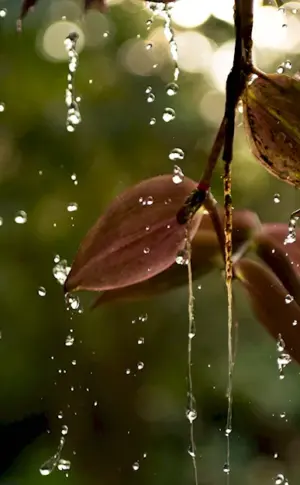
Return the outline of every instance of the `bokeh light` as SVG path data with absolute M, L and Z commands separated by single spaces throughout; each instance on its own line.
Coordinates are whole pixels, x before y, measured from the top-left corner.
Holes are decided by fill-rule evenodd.
M 70 33 L 75 32 L 79 35 L 77 46 L 77 51 L 81 52 L 84 47 L 85 43 L 85 36 L 83 31 L 79 24 L 65 20 L 61 20 L 53 23 L 40 35 L 37 42 L 37 46 L 44 56 L 45 56 L 50 60 L 60 61 L 64 61 L 68 59 L 68 55 L 65 46 L 64 42 L 66 38 Z
M 208 19 L 211 14 L 211 2 L 206 0 L 182 0 L 175 3 L 175 4 L 172 10 L 171 15 L 173 22 L 177 25 L 184 28 L 194 28 L 204 23 Z

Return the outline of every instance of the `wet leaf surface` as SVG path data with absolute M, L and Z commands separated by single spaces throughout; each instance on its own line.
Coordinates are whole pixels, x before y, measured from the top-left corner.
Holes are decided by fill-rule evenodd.
M 66 283 L 66 291 L 82 289 L 100 291 L 127 286 L 150 278 L 163 271 L 173 264 L 179 251 L 184 248 L 185 242 L 186 227 L 178 224 L 176 220 L 176 214 L 186 196 L 197 184 L 186 177 L 181 184 L 173 184 L 172 175 L 164 175 L 146 180 L 130 188 L 115 199 L 104 214 L 97 222 L 84 239 L 76 256 Z M 193 220 L 190 227 L 190 236 L 194 237 L 200 222 L 200 213 Z

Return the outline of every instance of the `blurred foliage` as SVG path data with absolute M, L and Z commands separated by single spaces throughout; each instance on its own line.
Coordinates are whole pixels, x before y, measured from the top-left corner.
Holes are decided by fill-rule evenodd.
M 174 170 L 167 154 L 176 146 L 186 152 L 181 167 L 187 176 L 196 179 L 201 175 L 223 108 L 223 93 L 217 92 L 218 104 L 214 122 L 198 110 L 207 91 L 216 89 L 207 73 L 180 72 L 178 96 L 170 99 L 166 94 L 165 85 L 172 80 L 172 61 L 166 62 L 162 71 L 153 70 L 150 76 L 138 76 L 127 71 L 122 60 L 122 47 L 129 39 L 147 38 L 146 20 L 150 17 L 142 3 L 128 1 L 112 7 L 106 15 L 110 34 L 102 45 L 82 50 L 76 77 L 76 93 L 82 97 L 81 106 L 82 122 L 73 134 L 65 130 L 66 114 L 65 97 L 67 64 L 52 62 L 42 56 L 37 43 L 50 21 L 49 2 L 41 0 L 36 9 L 26 20 L 21 34 L 16 32 L 15 25 L 20 1 L 1 1 L 0 7 L 8 7 L 7 17 L 0 19 L 0 99 L 6 106 L 0 117 L 0 216 L 4 218 L 0 231 L 1 257 L 0 290 L 1 308 L 0 375 L 1 389 L 0 418 L 3 428 L 22 421 L 29 416 L 46 415 L 48 423 L 44 431 L 30 443 L 27 430 L 16 426 L 1 444 L 8 454 L 14 442 L 23 441 L 27 443 L 0 479 L 2 484 L 60 484 L 66 481 L 64 472 L 54 471 L 48 478 L 39 475 L 39 466 L 57 450 L 62 423 L 70 427 L 62 457 L 72 462 L 68 480 L 71 485 L 144 483 L 148 485 L 193 483 L 192 465 L 188 452 L 188 423 L 185 417 L 187 350 L 187 288 L 135 304 L 110 304 L 91 313 L 88 308 L 92 295 L 82 295 L 83 313 L 66 311 L 62 289 L 53 276 L 54 258 L 57 254 L 71 262 L 80 240 L 109 202 L 126 187 L 143 179 Z M 238 309 L 239 341 L 234 380 L 234 403 L 231 484 L 270 485 L 277 473 L 283 473 L 291 484 L 300 482 L 299 367 L 294 363 L 285 368 L 285 380 L 279 380 L 276 345 L 252 316 L 244 294 L 237 288 L 235 298 Z M 226 297 L 221 275 L 217 272 L 195 283 L 197 334 L 194 340 L 194 385 L 198 414 L 195 429 L 201 485 L 223 484 L 224 480 L 227 366 L 227 330 Z M 233 169 L 233 198 L 235 207 L 255 210 L 263 221 L 287 221 L 291 211 L 298 207 L 300 199 L 295 190 L 271 177 L 251 156 L 240 124 L 237 131 Z M 233 26 L 211 17 L 197 29 L 217 46 L 233 38 Z M 222 202 L 221 161 L 214 179 L 213 194 Z M 162 112 L 167 105 L 176 110 L 175 121 L 163 123 Z M 20 209 L 27 213 L 27 223 L 19 226 L 13 219 Z M 154 103 L 146 103 L 145 89 L 150 85 L 157 96 Z M 66 348 L 64 340 L 74 328 L 75 344 Z M 73 201 L 78 203 L 78 211 L 69 214 L 66 206 Z M 274 56 L 271 71 L 283 60 Z M 40 286 L 46 287 L 46 294 L 43 298 L 37 293 Z M 262 53 L 257 53 L 261 68 L 265 67 Z M 157 117 L 156 125 L 149 126 L 150 117 Z M 273 202 L 275 193 L 280 194 L 280 203 Z M 290 55 L 297 71 L 297 56 Z M 133 471 L 132 464 L 140 462 L 139 470 Z M 144 362 L 143 370 L 137 370 L 138 361 Z M 78 185 L 70 177 L 76 173 Z M 145 344 L 137 344 L 140 337 L 144 338 Z M 139 317 L 146 314 L 148 318 L 143 322 Z M 63 420 L 57 417 L 62 410 Z

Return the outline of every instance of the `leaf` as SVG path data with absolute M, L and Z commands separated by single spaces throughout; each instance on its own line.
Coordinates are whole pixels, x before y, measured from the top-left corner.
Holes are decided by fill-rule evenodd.
M 185 177 L 181 184 L 173 184 L 172 175 L 164 175 L 146 180 L 132 187 L 116 198 L 85 237 L 78 251 L 65 285 L 65 290 L 69 291 L 82 289 L 100 291 L 123 287 L 148 279 L 164 270 L 173 264 L 179 250 L 184 249 L 186 228 L 178 224 L 176 218 L 176 213 L 183 203 L 186 197 L 195 187 L 196 183 Z M 190 227 L 190 237 L 193 238 L 201 220 L 201 215 L 197 214 Z
M 186 267 L 174 263 L 173 265 L 161 273 L 149 279 L 131 286 L 106 291 L 99 296 L 93 305 L 94 308 L 102 304 L 117 300 L 126 301 L 148 298 L 154 295 L 162 294 L 171 290 L 187 284 L 187 271 Z M 201 224 L 192 242 L 192 271 L 193 279 L 195 280 L 204 275 L 217 268 L 223 268 L 224 265 L 218 240 L 213 228 L 210 216 L 206 213 L 202 219 Z M 237 251 L 242 244 L 252 238 L 252 234 L 261 228 L 257 215 L 255 213 L 245 210 L 233 212 L 233 250 Z M 224 216 L 224 209 L 219 207 L 218 206 L 217 210 L 222 220 Z
M 21 4 L 20 20 L 21 20 L 27 15 L 28 11 L 34 7 L 38 1 L 39 0 L 23 0 Z
M 292 357 L 300 363 L 300 308 L 294 300 L 287 304 L 285 300 L 287 293 L 285 288 L 274 274 L 273 272 L 259 263 L 244 258 L 235 264 L 235 274 L 246 291 L 249 297 L 254 313 L 259 321 L 263 324 L 271 335 L 277 340 L 280 334 L 285 343 L 286 349 Z M 299 324 L 293 324 L 293 322 L 299 322 Z
M 299 276 L 295 270 L 294 266 L 287 255 L 285 245 L 278 243 L 271 235 L 264 233 L 256 235 L 255 241 L 257 254 L 269 267 L 285 287 L 288 293 L 292 295 L 300 306 L 300 281 Z

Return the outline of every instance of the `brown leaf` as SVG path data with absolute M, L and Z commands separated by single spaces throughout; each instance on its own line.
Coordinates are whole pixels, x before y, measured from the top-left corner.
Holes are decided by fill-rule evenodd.
M 128 301 L 141 299 L 164 293 L 178 287 L 187 285 L 187 271 L 186 267 L 174 263 L 171 267 L 149 279 L 131 286 L 106 291 L 100 295 L 93 305 L 94 308 L 104 303 L 119 300 L 124 300 Z M 223 268 L 223 261 L 218 240 L 214 231 L 210 216 L 206 213 L 202 219 L 201 223 L 195 236 L 192 242 L 192 272 L 194 281 L 216 268 Z M 256 214 L 246 210 L 242 210 L 233 212 L 233 250 L 236 252 L 243 243 L 252 238 L 252 234 L 257 232 L 261 227 L 258 218 Z M 220 207 L 217 209 L 222 220 L 224 216 L 224 210 Z
M 82 289 L 100 291 L 127 286 L 147 279 L 163 271 L 174 263 L 178 250 L 183 250 L 186 227 L 178 224 L 176 220 L 176 213 L 183 203 L 186 197 L 197 184 L 185 177 L 181 184 L 173 184 L 172 175 L 164 175 L 146 180 L 130 188 L 115 199 L 104 214 L 87 234 L 80 247 L 66 282 L 65 289 L 69 291 Z M 200 222 L 200 213 L 191 224 L 191 238 L 195 235 Z
M 275 176 L 297 187 L 300 186 L 299 164 L 300 152 L 300 81 L 283 74 L 271 74 L 257 77 L 253 82 L 249 83 L 243 97 L 244 109 L 244 125 L 253 153 L 264 166 Z
M 286 253 L 285 245 L 278 243 L 271 235 L 264 233 L 260 233 L 255 238 L 256 252 L 261 259 L 265 262 L 285 287 L 288 293 L 292 295 L 300 306 L 300 281 L 299 276 L 295 270 L 294 266 L 291 262 Z
M 39 0 L 23 0 L 21 4 L 20 20 L 22 20 L 27 14 L 29 10 L 35 6 L 38 1 Z
M 294 300 L 287 304 L 286 299 L 287 292 L 285 288 L 274 274 L 266 267 L 259 263 L 244 258 L 235 265 L 235 274 L 247 292 L 251 302 L 254 313 L 258 319 L 266 328 L 277 341 L 280 334 L 286 345 L 286 349 L 292 357 L 300 363 L 300 308 Z M 299 324 L 293 324 L 293 322 L 299 322 Z

